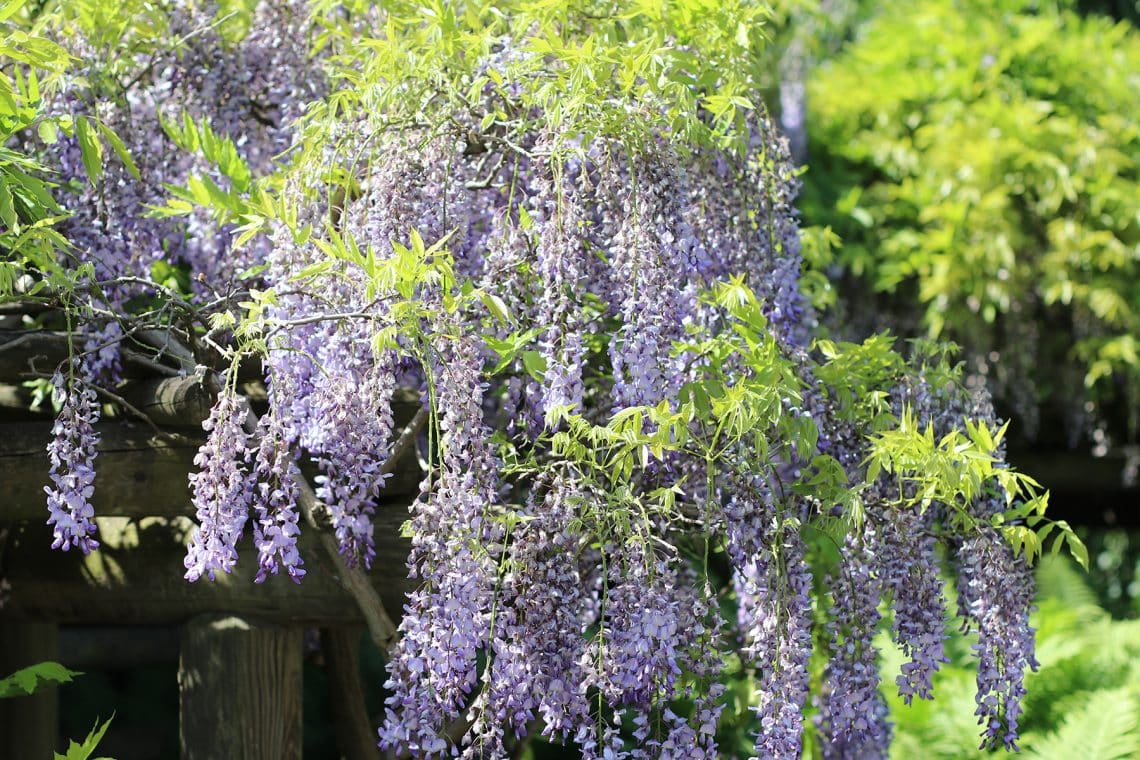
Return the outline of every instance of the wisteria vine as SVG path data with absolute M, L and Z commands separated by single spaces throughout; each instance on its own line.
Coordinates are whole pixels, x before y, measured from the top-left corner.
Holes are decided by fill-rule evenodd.
M 98 549 L 93 503 L 100 409 L 94 388 L 113 389 L 123 376 L 120 349 L 154 326 L 184 342 L 204 381 L 220 389 L 188 484 L 197 519 L 184 564 L 190 582 L 234 571 L 239 538 L 249 529 L 258 557 L 255 581 L 306 576 L 298 542 L 306 475 L 346 564 L 368 569 L 375 559 L 373 516 L 382 508 L 399 436 L 414 438 L 424 480 L 408 511 L 410 593 L 388 661 L 387 700 L 377 738 L 381 748 L 418 757 L 504 757 L 529 734 L 572 744 L 587 758 L 716 758 L 729 678 L 751 683 L 755 757 L 799 758 L 810 732 L 826 758 L 885 758 L 890 740 L 874 635 L 887 626 L 907 660 L 894 685 L 905 700 L 931 699 L 948 617 L 941 577 L 944 552 L 957 575 L 960 619 L 978 631 L 978 712 L 985 744 L 1015 747 L 1026 670 L 1033 668 L 1032 585 L 1025 533 L 1042 520 L 1036 490 L 1004 464 L 997 419 L 945 361 L 918 354 L 908 365 L 882 337 L 851 345 L 812 341 L 816 318 L 801 291 L 795 172 L 786 141 L 743 83 L 717 75 L 754 55 L 750 4 L 741 6 L 741 32 L 701 69 L 700 27 L 679 24 L 631 74 L 613 67 L 630 32 L 621 21 L 568 11 L 554 21 L 520 2 L 497 14 L 423 17 L 324 1 L 256 4 L 235 39 L 221 10 L 198 2 L 161 14 L 165 40 L 108 63 L 98 31 L 64 14 L 57 26 L 80 67 L 47 97 L 44 117 L 70 124 L 54 141 L 30 136 L 25 144 L 59 172 L 66 240 L 59 266 L 73 275 L 69 315 L 84 322 L 53 382 L 61 410 L 53 431 L 48 505 L 57 548 Z M 256 416 L 236 377 L 252 356 L 260 361 L 266 409 Z M 612 52 L 583 62 L 552 41 L 577 33 Z M 401 431 L 392 407 L 397 395 L 418 399 L 426 425 Z M 464 45 L 447 36 L 475 18 Z

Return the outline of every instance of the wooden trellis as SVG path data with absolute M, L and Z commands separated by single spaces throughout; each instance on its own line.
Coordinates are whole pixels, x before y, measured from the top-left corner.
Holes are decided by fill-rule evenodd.
M 193 377 L 146 378 L 146 362 L 127 364 L 128 382 L 116 391 L 170 435 L 156 436 L 156 427 L 130 417 L 102 422 L 94 501 L 101 547 L 91 554 L 52 551 L 45 502 L 51 421 L 19 409 L 28 399 L 16 382 L 27 377 L 29 362 L 40 369 L 54 367 L 65 351 L 66 336 L 56 333 L 0 333 L 0 446 L 0 525 L 6 537 L 0 547 L 0 575 L 11 586 L 0 614 L 0 674 L 48 659 L 68 661 L 57 645 L 58 625 L 117 626 L 177 625 L 182 629 L 179 667 L 180 727 L 183 758 L 301 758 L 301 632 L 307 627 L 322 628 L 341 748 L 348 757 L 379 757 L 372 728 L 368 726 L 356 670 L 359 633 L 368 620 L 351 585 L 364 576 L 387 610 L 401 610 L 406 590 L 408 543 L 399 537 L 409 502 L 417 492 L 420 472 L 412 447 L 404 447 L 376 514 L 376 558 L 368 575 L 351 574 L 327 550 L 328 536 L 304 527 L 299 544 L 307 572 L 301 584 L 279 575 L 255 585 L 256 553 L 247 534 L 233 575 L 191 583 L 184 580 L 183 560 L 193 514 L 186 480 L 202 436 L 198 427 L 211 406 L 213 396 Z M 0 757 L 50 757 L 58 748 L 58 698 L 51 689 L 32 698 L 0 700 Z M 397 423 L 408 425 L 419 403 L 406 398 L 396 406 Z

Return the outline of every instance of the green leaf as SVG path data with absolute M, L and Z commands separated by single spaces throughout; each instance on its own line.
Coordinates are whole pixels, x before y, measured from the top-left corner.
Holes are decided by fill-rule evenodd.
M 103 166 L 103 148 L 96 129 L 92 127 L 90 119 L 84 116 L 80 116 L 75 119 L 76 135 L 80 146 L 82 162 L 90 182 L 95 185 L 101 177 Z
M 66 754 L 55 753 L 54 760 L 89 760 L 102 739 L 114 716 L 100 725 L 97 720 L 92 730 L 81 744 L 71 740 Z M 109 760 L 109 758 L 100 758 L 96 760 Z
M 39 137 L 45 144 L 54 145 L 58 140 L 58 127 L 54 120 L 44 119 L 37 125 L 37 133 Z
M 525 370 L 535 379 L 541 382 L 547 369 L 547 364 L 545 359 L 538 351 L 528 350 L 522 353 L 523 362 Z
M 329 271 L 335 267 L 334 262 L 327 260 L 322 260 L 304 267 L 290 279 L 299 281 L 313 278 Z
M 138 168 L 124 143 L 114 131 L 108 126 L 102 122 L 97 122 L 100 133 L 105 137 L 112 147 L 112 148 L 132 177 L 136 180 L 140 179 L 140 173 Z
M 513 325 L 515 322 L 509 308 L 505 302 L 498 296 L 481 290 L 479 294 L 480 299 L 499 323 L 505 325 Z
M 68 683 L 76 676 L 81 675 L 80 672 L 70 670 L 56 662 L 46 661 L 20 670 L 0 680 L 0 697 L 26 696 L 34 693 L 46 683 Z
M 0 6 L 0 22 L 6 21 L 22 8 L 26 0 L 8 0 Z
M 15 229 L 18 225 L 18 218 L 14 208 L 12 195 L 10 191 L 3 175 L 0 175 L 0 221 L 10 229 Z
M 238 279 L 242 281 L 252 279 L 259 276 L 265 272 L 268 268 L 268 264 L 259 264 L 244 269 L 237 274 Z
M 1065 537 L 1071 555 L 1087 572 L 1089 568 L 1089 560 L 1087 548 L 1076 534 L 1069 530 L 1067 525 L 1063 523 L 1059 523 L 1064 529 L 1068 530 Z

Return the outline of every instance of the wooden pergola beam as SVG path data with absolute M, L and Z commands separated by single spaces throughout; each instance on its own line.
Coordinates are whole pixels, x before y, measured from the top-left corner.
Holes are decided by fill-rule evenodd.
M 0 382 L 19 382 L 28 379 L 32 361 L 40 372 L 50 372 L 68 357 L 68 334 L 60 331 L 0 329 Z
M 198 435 L 156 436 L 151 428 L 142 424 L 112 421 L 97 424 L 101 439 L 95 464 L 96 478 L 92 504 L 98 516 L 169 517 L 193 515 L 187 477 L 195 469 L 193 459 L 203 439 Z M 46 447 L 51 438 L 51 422 L 2 423 L 0 432 L 0 522 L 43 521 L 47 518 L 44 488 L 49 482 L 49 462 Z M 421 476 L 413 449 L 404 452 L 391 477 L 386 481 L 383 496 L 388 500 L 405 502 L 418 491 Z M 396 416 L 406 419 L 411 416 L 410 408 L 399 407 Z
M 118 391 L 119 395 L 138 410 L 146 414 L 152 422 L 161 427 L 201 428 L 215 402 L 215 396 L 203 382 L 201 377 L 191 375 L 153 379 L 146 379 L 126 382 Z
M 188 437 L 157 438 L 148 427 L 108 421 L 95 426 L 101 437 L 96 464 L 95 492 L 92 501 L 97 515 L 139 516 L 191 514 L 187 478 L 193 467 L 193 458 L 202 440 Z M 0 522 L 43 521 L 47 517 L 44 488 L 49 482 L 49 462 L 46 447 L 51 439 L 51 422 L 4 423 L 0 431 Z
M 184 579 L 185 546 L 193 523 L 187 518 L 97 518 L 101 547 L 87 556 L 77 551 L 61 552 L 50 549 L 51 531 L 46 525 L 25 524 L 11 532 L 5 552 L 3 572 L 12 586 L 2 614 L 4 620 L 103 625 L 165 625 L 182 623 L 200 614 L 227 613 L 286 624 L 309 625 L 361 625 L 364 621 L 361 611 L 330 562 L 325 557 L 314 531 L 303 531 L 299 544 L 307 573 L 299 585 L 285 575 L 271 576 L 261 585 L 253 581 L 257 571 L 256 551 L 247 532 L 239 547 L 239 560 L 233 573 L 191 583 Z M 405 565 L 409 544 L 399 537 L 399 526 L 407 512 L 395 505 L 378 512 L 376 523 L 376 557 L 368 579 L 388 609 L 401 609 L 410 586 Z
M 61 330 L 0 328 L 0 382 L 17 383 L 35 376 L 33 371 L 43 374 L 49 374 L 68 358 L 72 340 L 78 340 L 82 345 L 82 340 Z M 192 374 L 195 363 L 194 356 L 180 344 L 175 336 L 158 329 L 137 331 L 123 345 L 123 378 L 146 378 L 182 370 L 184 374 Z M 243 381 L 259 380 L 264 377 L 260 357 L 248 354 L 238 365 L 238 378 Z M 178 366 L 167 366 L 170 362 Z

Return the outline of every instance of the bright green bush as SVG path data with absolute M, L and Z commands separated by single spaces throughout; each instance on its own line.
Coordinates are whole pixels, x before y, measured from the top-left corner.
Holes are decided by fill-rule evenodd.
M 809 83 L 810 170 L 806 176 L 805 213 L 810 224 L 829 225 L 844 241 L 837 260 L 851 284 L 853 318 L 869 312 L 868 288 L 888 295 L 903 323 L 913 316 L 913 329 L 962 341 L 978 358 L 978 368 L 995 375 L 1006 397 L 1030 417 L 1044 400 L 1101 401 L 1134 399 L 1140 382 L 1140 130 L 1136 118 L 1140 95 L 1140 35 L 1129 25 L 1009 0 L 940 0 L 918 4 L 886 0 L 879 13 L 836 58 L 821 66 Z

